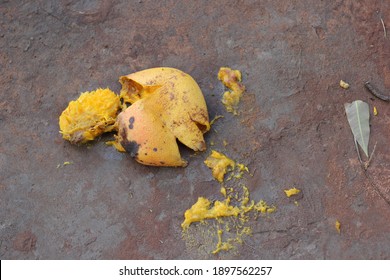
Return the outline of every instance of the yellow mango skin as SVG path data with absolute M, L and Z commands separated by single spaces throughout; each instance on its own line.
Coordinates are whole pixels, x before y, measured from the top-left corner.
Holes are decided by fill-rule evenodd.
M 93 140 L 102 133 L 112 131 L 116 129 L 115 123 L 118 112 L 120 108 L 120 101 L 119 96 L 107 88 L 108 89 L 101 89 L 101 88 L 94 91 L 82 93 L 78 99 L 70 102 L 67 108 L 62 113 L 59 118 L 60 133 L 62 134 L 63 138 L 69 141 L 73 144 L 81 144 Z
M 187 162 L 181 159 L 179 150 L 175 137 L 157 116 L 150 111 L 151 109 L 144 106 L 143 102 L 136 102 L 119 115 L 117 120 L 119 124 L 119 128 L 117 140 L 124 149 L 141 164 L 156 166 L 186 166 Z
M 182 143 L 195 151 L 204 151 L 206 147 L 203 134 L 210 129 L 209 119 L 206 102 L 202 93 L 196 81 L 189 75 L 177 69 L 171 68 L 161 67 L 148 69 L 120 77 L 119 81 L 122 85 L 120 96 L 123 102 L 133 104 L 120 114 L 123 115 L 118 119 L 119 129 L 119 143 L 125 139 L 130 142 L 135 141 L 140 144 L 140 149 L 145 147 L 138 141 L 141 139 L 147 139 L 165 151 L 164 157 L 153 158 L 151 153 L 138 153 L 137 160 L 144 164 L 162 166 L 185 166 L 185 160 L 177 160 L 177 153 L 180 157 L 176 141 L 176 137 Z M 128 129 L 130 116 L 137 114 L 144 123 L 144 130 Z M 145 134 L 142 137 L 137 134 Z M 167 151 L 171 151 L 169 156 Z

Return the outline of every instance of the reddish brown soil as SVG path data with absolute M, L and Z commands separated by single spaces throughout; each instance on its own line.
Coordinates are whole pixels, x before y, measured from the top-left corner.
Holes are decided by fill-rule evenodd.
M 71 1 L 3 1 L 0 6 L 0 259 L 184 259 L 207 258 L 270 259 L 390 259 L 390 104 L 376 99 L 364 89 L 364 82 L 369 80 L 385 93 L 390 94 L 390 2 L 380 0 L 294 1 L 117 1 L 107 0 Z M 247 165 L 253 174 L 243 179 L 255 200 L 262 199 L 277 206 L 277 212 L 252 224 L 253 233 L 235 253 L 210 254 L 187 250 L 181 235 L 182 214 L 201 196 L 219 199 L 219 186 L 203 162 L 211 150 L 192 157 L 192 152 L 182 146 L 182 155 L 190 161 L 187 168 L 154 168 L 141 165 L 103 143 L 110 135 L 87 146 L 72 146 L 59 135 L 58 118 L 64 108 L 83 91 L 104 87 L 119 91 L 118 76 L 156 66 L 176 67 L 192 75 L 198 82 L 205 96 L 211 118 L 223 114 L 206 136 L 207 143 L 214 142 L 214 148 Z M 371 117 L 370 151 L 377 147 L 369 167 L 365 173 L 360 165 L 344 110 L 344 104 L 359 99 L 377 107 L 379 114 Z M 247 90 L 239 107 L 240 115 L 235 117 L 226 112 L 220 101 L 224 89 L 216 76 L 221 65 L 241 70 Z M 297 187 L 303 191 L 298 206 L 285 196 L 283 189 Z M 338 86 L 341 78 L 352 85 L 347 91 Z M 336 219 L 341 222 L 341 234 L 337 233 L 334 226 Z M 389 29 L 386 38 L 381 19 Z M 67 160 L 74 164 L 56 168 Z

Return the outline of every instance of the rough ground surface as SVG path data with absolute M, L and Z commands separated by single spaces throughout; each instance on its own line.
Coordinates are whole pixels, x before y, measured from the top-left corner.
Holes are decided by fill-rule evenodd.
M 390 95 L 390 2 L 370 0 L 316 1 L 303 0 L 283 1 L 174 1 L 71 1 L 10 1 L 0 0 L 0 259 L 195 259 L 199 258 L 274 259 L 390 259 L 390 104 L 374 98 L 362 86 L 368 80 Z M 253 234 L 236 251 L 214 255 L 188 248 L 182 239 L 180 226 L 184 211 L 194 203 L 198 196 L 218 197 L 219 186 L 203 162 L 210 151 L 193 156 L 191 151 L 182 147 L 183 156 L 190 161 L 187 168 L 155 168 L 143 166 L 100 141 L 88 146 L 73 146 L 63 140 L 58 132 L 58 117 L 69 101 L 77 98 L 80 92 L 107 86 L 119 92 L 118 76 L 156 66 L 176 67 L 192 75 L 203 89 L 211 118 L 223 113 L 205 139 L 215 142 L 214 148 L 247 165 L 253 173 L 242 181 L 250 190 L 253 199 L 262 199 L 277 206 L 277 212 L 252 224 Z M 344 104 L 359 99 L 377 107 L 379 114 L 371 117 L 370 152 L 377 143 L 371 164 L 365 174 L 359 163 L 344 110 Z M 222 65 L 241 70 L 247 91 L 240 105 L 237 118 L 226 112 L 219 100 L 224 90 L 217 78 L 217 71 Z M 283 188 L 296 187 L 303 191 L 298 206 L 284 195 Z M 343 90 L 337 85 L 341 78 L 351 84 L 350 90 Z M 341 222 L 341 234 L 333 228 L 336 220 Z M 381 19 L 389 29 L 386 38 Z M 56 168 L 66 160 L 74 163 Z

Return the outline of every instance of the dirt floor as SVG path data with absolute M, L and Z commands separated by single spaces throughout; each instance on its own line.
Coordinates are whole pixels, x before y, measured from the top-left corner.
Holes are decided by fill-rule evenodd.
M 311 1 L 307 0 L 277 1 L 120 1 L 106 0 L 74 1 L 70 0 L 10 1 L 0 0 L 0 259 L 390 259 L 390 103 L 375 98 L 363 86 L 368 79 L 386 94 L 390 95 L 390 1 L 368 0 Z M 210 116 L 223 115 L 206 135 L 208 151 L 197 154 L 181 146 L 182 155 L 190 162 L 186 168 L 162 168 L 142 166 L 129 157 L 104 144 L 113 135 L 107 135 L 90 145 L 75 146 L 63 140 L 59 133 L 58 118 L 69 102 L 85 91 L 106 86 L 119 93 L 119 76 L 155 66 L 175 67 L 192 75 L 204 93 Z M 212 148 L 225 153 L 234 159 L 247 165 L 252 175 L 244 176 L 239 183 L 247 186 L 253 199 L 262 199 L 278 208 L 276 212 L 249 222 L 253 233 L 233 250 L 212 255 L 218 236 L 204 234 L 213 223 L 191 226 L 193 237 L 183 236 L 181 226 L 184 212 L 201 196 L 221 200 L 220 187 L 203 162 Z M 365 173 L 360 165 L 343 104 L 359 99 L 369 103 L 371 112 L 370 154 L 376 148 L 369 167 Z M 228 113 L 220 102 L 224 88 L 216 76 L 221 65 L 241 70 L 247 90 L 240 104 L 238 117 Z M 302 194 L 295 199 L 286 197 L 283 189 L 298 187 Z M 340 78 L 351 84 L 347 91 L 339 86 Z M 334 228 L 337 220 L 341 223 L 341 233 Z M 377 117 L 372 114 L 373 105 L 379 110 Z

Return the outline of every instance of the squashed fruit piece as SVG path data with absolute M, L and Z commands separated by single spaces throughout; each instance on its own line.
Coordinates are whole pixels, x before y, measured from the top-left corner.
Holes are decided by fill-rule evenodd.
M 235 168 L 235 162 L 231 159 L 221 153 L 218 152 L 214 150 L 213 149 L 210 155 L 204 162 L 208 167 L 212 169 L 212 176 L 220 182 L 223 182 L 224 176 L 227 172 L 227 171 L 232 170 Z
M 263 214 L 268 213 L 272 213 L 276 211 L 276 207 L 274 206 L 269 206 L 265 201 L 261 200 L 259 202 L 255 203 L 255 201 L 250 199 L 249 191 L 247 187 L 243 185 L 243 194 L 241 200 L 241 213 L 246 213 L 252 211 L 256 211 Z
M 373 112 L 374 116 L 377 116 L 378 114 L 377 108 L 374 106 L 373 108 Z
M 295 187 L 287 190 L 284 190 L 285 193 L 287 197 L 290 197 L 294 195 L 297 195 L 300 191 L 301 190 L 297 189 Z
M 264 214 L 265 213 L 272 213 L 276 211 L 276 207 L 274 206 L 269 206 L 265 201 L 261 200 L 255 205 L 254 204 L 254 209 L 259 212 Z
M 227 111 L 232 113 L 237 114 L 236 107 L 238 104 L 242 95 L 245 90 L 245 86 L 241 82 L 241 72 L 238 70 L 233 70 L 227 67 L 221 67 L 218 74 L 218 78 L 225 86 L 231 90 L 224 93 L 222 98 L 222 102 L 225 106 Z
M 335 226 L 335 227 L 338 233 L 340 234 L 341 232 L 341 223 L 337 220 L 336 219 Z
M 165 166 L 186 166 L 187 162 L 181 159 L 176 139 L 195 151 L 204 151 L 206 147 L 203 134 L 210 129 L 207 107 L 202 93 L 196 81 L 189 75 L 179 70 L 172 68 L 152 68 L 121 77 L 119 81 L 123 85 L 120 95 L 124 102 L 132 104 L 118 116 L 118 122 L 119 130 L 117 138 L 118 143 L 139 162 L 146 165 Z
M 234 248 L 234 244 L 243 244 L 243 236 L 248 236 L 252 234 L 252 229 L 247 224 L 253 216 L 256 220 L 259 214 L 263 215 L 272 213 L 276 211 L 276 206 L 269 206 L 265 201 L 261 200 L 257 203 L 253 200 L 251 200 L 249 190 L 246 186 L 242 185 L 242 191 L 237 192 L 232 188 L 221 187 L 221 194 L 225 197 L 224 201 L 214 201 L 214 203 L 203 197 L 199 197 L 196 203 L 191 206 L 184 214 L 184 220 L 182 226 L 184 239 L 190 231 L 188 229 L 192 223 L 200 222 L 207 228 L 211 224 L 205 223 L 206 219 L 212 219 L 217 220 L 218 229 L 217 230 L 218 243 L 212 253 L 216 254 L 222 251 L 227 251 Z M 229 236 L 233 236 L 235 238 L 223 238 L 223 232 L 227 232 Z M 209 230 L 207 234 L 211 234 Z
M 223 242 L 222 237 L 223 232 L 222 230 L 218 230 L 217 233 L 218 238 L 218 242 L 216 246 L 216 249 L 211 253 L 215 254 L 219 253 L 221 251 L 228 251 L 233 248 L 233 245 L 231 243 L 227 242 Z
M 184 213 L 185 220 L 181 225 L 183 229 L 187 229 L 191 223 L 196 222 L 202 221 L 205 219 L 212 219 L 222 217 L 236 216 L 240 213 L 240 209 L 238 207 L 230 205 L 230 198 L 228 198 L 223 201 L 215 201 L 214 205 L 211 208 L 211 202 L 207 199 L 203 197 L 199 197 L 197 202 L 189 209 Z
M 350 85 L 344 81 L 342 80 L 340 80 L 340 84 L 339 82 L 340 87 L 345 88 L 343 89 L 348 89 Z
M 98 89 L 94 91 L 82 93 L 78 99 L 70 102 L 67 108 L 62 113 L 59 119 L 60 132 L 64 138 L 74 144 L 78 144 L 85 143 L 94 139 L 103 133 L 111 131 L 116 128 L 115 123 L 119 108 L 120 108 L 120 101 L 119 96 L 107 88 L 108 89 Z

